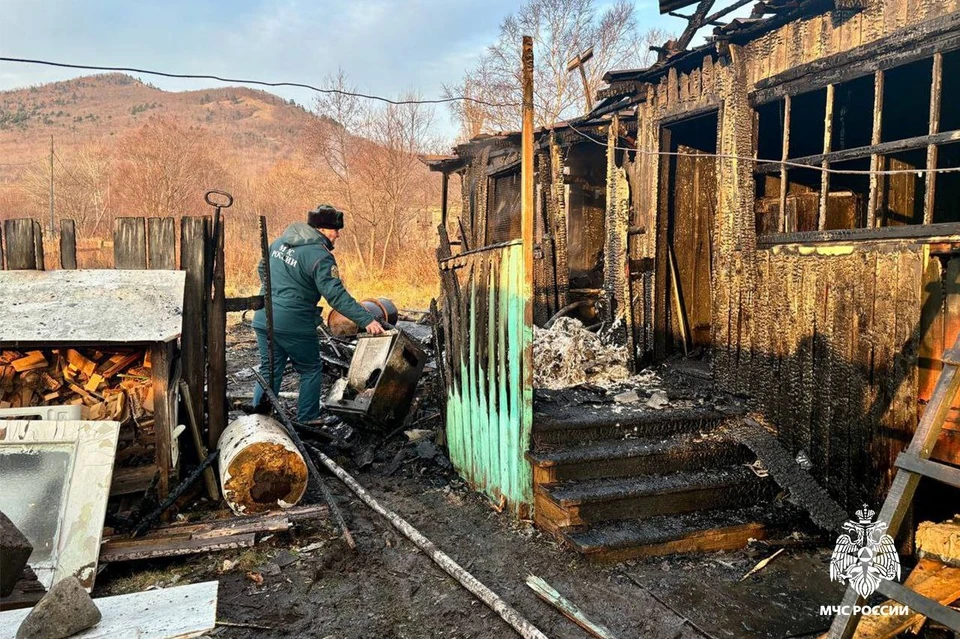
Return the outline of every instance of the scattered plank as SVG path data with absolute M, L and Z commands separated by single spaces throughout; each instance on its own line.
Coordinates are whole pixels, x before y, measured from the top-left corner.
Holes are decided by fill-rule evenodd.
M 738 581 L 742 582 L 752 575 L 758 572 L 764 568 L 774 559 L 785 550 L 781 548 L 768 557 L 760 561 Z
M 960 568 L 949 567 L 928 558 L 920 561 L 904 582 L 905 587 L 942 604 L 949 605 L 960 598 Z M 854 635 L 854 639 L 891 639 L 911 627 L 921 625 L 925 619 L 922 614 L 912 612 L 908 615 L 896 615 L 882 616 L 878 615 L 864 616 L 861 620 Z M 901 604 L 892 600 L 889 600 L 880 605 L 896 606 Z
M 248 517 L 235 517 L 191 524 L 175 524 L 157 528 L 136 539 L 119 536 L 108 537 L 101 547 L 100 562 L 121 562 L 204 553 L 227 549 L 252 547 L 256 542 L 256 535 L 285 532 L 298 522 L 328 515 L 326 506 L 305 506 L 277 513 Z
M 615 635 L 606 627 L 589 620 L 577 606 L 564 597 L 544 580 L 531 574 L 526 580 L 526 584 L 544 601 L 553 606 L 565 616 L 593 636 L 602 639 L 614 639 Z
M 253 547 L 257 541 L 255 533 L 232 535 L 214 539 L 175 538 L 164 540 L 153 540 L 139 539 L 126 542 L 110 541 L 101 548 L 100 562 L 120 562 L 182 556 L 194 554 L 203 554 L 219 551 Z
M 49 363 L 41 351 L 31 351 L 25 356 L 13 361 L 11 365 L 15 371 L 20 373 L 47 367 Z
M 106 639 L 120 637 L 136 637 L 140 639 L 180 639 L 199 636 L 215 627 L 218 589 L 218 581 L 200 583 L 96 599 L 95 603 L 102 614 L 102 619 L 96 626 L 72 636 L 76 639 Z M 0 613 L 0 639 L 13 639 L 20 624 L 30 610 L 17 610 Z
M 960 568 L 960 518 L 949 521 L 937 523 L 927 521 L 919 524 L 916 536 L 916 546 L 921 557 L 929 557 L 945 564 Z

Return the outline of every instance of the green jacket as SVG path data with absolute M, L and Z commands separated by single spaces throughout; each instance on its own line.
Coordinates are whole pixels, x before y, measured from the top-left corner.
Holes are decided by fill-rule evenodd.
M 322 296 L 335 309 L 362 328 L 374 320 L 373 316 L 349 294 L 342 283 L 334 256 L 332 242 L 315 229 L 300 221 L 290 225 L 270 247 L 270 268 L 274 325 L 276 332 L 315 334 L 319 318 L 317 306 Z M 254 328 L 266 329 L 266 312 L 262 309 L 255 312 L 253 323 Z M 257 269 L 262 283 L 266 277 L 262 259 Z M 261 295 L 266 291 L 262 284 Z

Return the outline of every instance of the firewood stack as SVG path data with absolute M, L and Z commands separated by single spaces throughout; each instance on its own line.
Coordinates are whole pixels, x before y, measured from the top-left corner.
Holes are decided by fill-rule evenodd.
M 80 405 L 82 419 L 120 421 L 121 425 L 117 461 L 141 462 L 153 459 L 154 438 L 154 392 L 149 351 L 130 349 L 99 350 L 90 349 L 49 349 L 26 351 L 0 350 L 0 408 L 15 408 L 37 406 Z

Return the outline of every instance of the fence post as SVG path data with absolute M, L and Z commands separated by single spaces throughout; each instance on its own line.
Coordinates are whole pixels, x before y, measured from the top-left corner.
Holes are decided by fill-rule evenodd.
M 152 217 L 147 219 L 147 258 L 148 268 L 154 270 L 176 270 L 176 233 L 175 221 L 173 217 Z
M 6 238 L 7 270 L 37 270 L 37 253 L 34 239 L 35 227 L 32 219 L 13 219 L 4 221 L 4 227 Z
M 61 269 L 70 270 L 77 269 L 76 240 L 76 232 L 74 220 L 68 219 L 61 219 L 60 238 L 60 263 Z
M 205 383 L 206 312 L 209 301 L 209 289 L 205 288 L 206 258 L 206 251 L 209 240 L 209 219 L 205 217 L 185 217 L 181 221 L 180 268 L 186 272 L 183 312 L 183 323 L 181 343 L 182 376 L 190 389 L 193 414 L 205 425 Z
M 123 217 L 115 219 L 114 232 L 114 269 L 140 270 L 146 269 L 146 244 L 145 221 L 142 217 Z

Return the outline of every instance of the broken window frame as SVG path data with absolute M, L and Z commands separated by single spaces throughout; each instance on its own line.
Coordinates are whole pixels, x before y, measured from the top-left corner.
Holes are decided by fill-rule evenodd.
M 960 141 L 960 130 L 941 131 L 940 124 L 943 78 L 944 56 L 960 50 L 945 48 L 932 54 L 924 53 L 874 71 L 873 133 L 870 145 L 836 151 L 832 150 L 835 92 L 837 86 L 866 76 L 845 77 L 821 86 L 808 86 L 785 92 L 783 96 L 754 103 L 755 153 L 759 150 L 759 114 L 761 108 L 782 100 L 784 116 L 782 127 L 782 153 L 779 161 L 760 163 L 755 166 L 754 176 L 757 180 L 776 175 L 780 179 L 775 233 L 761 234 L 758 226 L 758 243 L 768 245 L 810 240 L 816 241 L 897 238 L 922 238 L 955 235 L 960 233 L 960 222 L 933 223 L 936 201 L 937 172 L 924 173 L 923 224 L 896 226 L 879 226 L 878 213 L 882 206 L 886 175 L 871 174 L 865 217 L 854 229 L 826 230 L 828 195 L 830 191 L 831 174 L 826 171 L 833 165 L 856 160 L 869 159 L 871 171 L 882 170 L 887 157 L 896 153 L 921 150 L 926 152 L 926 164 L 919 168 L 937 168 L 939 149 L 943 146 Z M 932 77 L 929 105 L 929 129 L 926 135 L 881 142 L 885 76 L 892 70 L 924 60 L 932 60 Z M 824 124 L 823 153 L 790 159 L 790 130 L 792 101 L 796 96 L 824 89 L 828 92 Z M 820 196 L 817 230 L 811 231 L 796 231 L 796 220 L 788 220 L 786 216 L 790 174 L 803 169 L 787 166 L 787 162 L 821 167 Z
M 55 582 L 74 574 L 83 587 L 90 590 L 94 583 L 119 433 L 120 423 L 115 421 L 46 421 L 12 420 L 0 422 L 0 449 L 62 450 L 69 446 L 71 457 L 69 475 L 65 480 L 62 505 L 58 511 L 48 514 L 58 519 L 50 557 L 42 562 L 27 560 L 43 587 L 49 589 Z
M 489 169 L 487 174 L 485 235 L 483 246 L 494 246 L 520 239 L 520 220 L 521 216 L 519 191 L 520 177 L 520 165 L 519 161 Z M 502 212 L 496 211 L 496 204 L 498 200 L 497 189 L 497 184 L 507 180 L 515 180 L 518 191 L 515 204 L 511 201 L 509 209 Z M 506 213 L 503 215 L 497 213 Z

